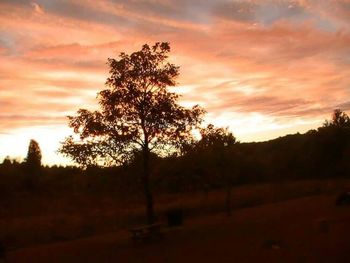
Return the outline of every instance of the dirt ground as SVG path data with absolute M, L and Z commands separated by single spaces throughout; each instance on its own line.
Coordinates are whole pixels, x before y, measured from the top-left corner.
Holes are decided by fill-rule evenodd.
M 155 263 L 162 262 L 166 263 L 175 262 L 322 262 L 343 263 L 350 262 L 350 206 L 335 206 L 335 195 L 320 195 L 250 208 L 237 210 L 229 217 L 222 214 L 205 216 L 185 221 L 185 225 L 179 228 L 164 229 L 165 235 L 162 240 L 137 244 L 133 243 L 127 230 L 112 233 L 88 238 L 31 247 L 21 249 L 8 252 L 5 262 L 48 262 L 52 263 L 59 262 L 150 262 Z

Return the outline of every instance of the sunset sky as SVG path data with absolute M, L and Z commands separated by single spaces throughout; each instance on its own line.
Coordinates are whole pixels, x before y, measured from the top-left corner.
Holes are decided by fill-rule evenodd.
M 67 126 L 67 115 L 72 115 L 81 107 L 90 108 L 96 106 L 96 93 L 101 90 L 108 75 L 107 58 L 116 57 L 121 52 L 131 52 L 139 50 L 144 43 L 152 44 L 157 41 L 171 43 L 171 61 L 181 67 L 176 91 L 182 94 L 181 104 L 188 106 L 198 103 L 207 110 L 206 121 L 221 126 L 229 126 L 239 141 L 258 141 L 270 139 L 290 133 L 303 132 L 321 125 L 325 118 L 329 118 L 333 109 L 340 108 L 346 111 L 350 109 L 350 0 L 270 0 L 262 1 L 216 0 L 129 0 L 114 1 L 110 0 L 0 0 L 0 161 L 6 156 L 24 158 L 31 138 L 37 140 L 42 148 L 44 164 L 69 163 L 56 153 L 59 142 L 72 132 Z

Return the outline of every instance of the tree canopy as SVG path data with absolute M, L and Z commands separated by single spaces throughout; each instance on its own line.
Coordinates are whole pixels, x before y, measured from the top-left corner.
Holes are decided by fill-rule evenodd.
M 72 135 L 63 142 L 59 151 L 81 165 L 86 166 L 102 164 L 108 166 L 121 164 L 130 160 L 137 153 L 142 153 L 143 165 L 143 183 L 147 206 L 147 220 L 149 224 L 154 221 L 153 200 L 149 182 L 150 174 L 150 153 L 162 155 L 177 152 L 184 142 L 193 140 L 192 129 L 196 127 L 201 123 L 204 110 L 197 105 L 190 109 L 185 108 L 178 104 L 179 95 L 169 91 L 167 87 L 176 85 L 176 78 L 179 74 L 179 67 L 167 61 L 170 45 L 166 42 L 156 43 L 152 46 L 145 44 L 140 51 L 129 54 L 121 53 L 118 59 L 109 58 L 108 62 L 110 75 L 106 82 L 107 88 L 98 93 L 98 99 L 100 110 L 92 111 L 80 109 L 75 116 L 69 116 L 69 125 L 80 138 L 76 141 Z
M 335 109 L 332 116 L 331 120 L 326 120 L 323 126 L 324 127 L 328 127 L 345 128 L 350 128 L 350 119 L 348 115 L 343 111 L 339 109 Z
M 109 165 L 121 164 L 129 160 L 133 153 L 142 150 L 151 151 L 160 155 L 164 155 L 178 150 L 182 143 L 192 139 L 191 130 L 201 122 L 204 111 L 198 105 L 190 109 L 184 108 L 178 104 L 179 95 L 169 91 L 167 87 L 176 85 L 176 78 L 179 74 L 179 67 L 166 61 L 171 48 L 169 43 L 157 43 L 151 47 L 146 44 L 138 51 L 131 54 L 121 53 L 118 59 L 109 58 L 108 63 L 110 75 L 106 82 L 107 88 L 98 93 L 98 98 L 100 110 L 96 111 L 91 111 L 84 109 L 80 109 L 75 116 L 69 116 L 69 125 L 79 137 L 78 141 L 72 136 L 68 137 L 62 145 L 60 152 L 70 157 L 76 162 L 85 166 L 100 164 Z
M 41 161 L 42 157 L 41 150 L 37 141 L 31 139 L 29 145 L 26 159 L 25 160 L 26 163 L 29 169 L 33 171 L 39 169 L 41 166 Z
M 222 148 L 229 147 L 235 144 L 236 143 L 236 139 L 233 134 L 233 133 L 228 130 L 228 128 L 219 127 L 219 128 L 211 124 L 209 124 L 206 128 L 202 128 L 200 129 L 201 139 L 198 143 L 198 146 L 202 148 L 211 148 L 209 147 L 218 148 Z

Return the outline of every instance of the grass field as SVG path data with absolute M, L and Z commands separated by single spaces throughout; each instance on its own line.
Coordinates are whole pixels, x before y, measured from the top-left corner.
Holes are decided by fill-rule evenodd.
M 48 243 L 79 238 L 99 234 L 107 233 L 143 222 L 144 210 L 142 200 L 136 200 L 121 198 L 116 195 L 84 195 L 80 194 L 68 195 L 58 193 L 54 196 L 16 195 L 9 199 L 1 199 L 0 239 L 7 246 L 11 248 L 18 248 L 43 243 Z M 240 186 L 233 189 L 232 196 L 232 205 L 234 209 L 243 208 L 311 195 L 338 193 L 347 188 L 350 184 L 348 180 L 328 180 L 326 181 L 303 181 Z M 220 213 L 224 212 L 225 196 L 224 190 L 206 193 L 174 194 L 156 196 L 156 206 L 160 220 L 164 219 L 164 213 L 168 208 L 179 207 L 185 211 L 186 217 L 200 217 L 204 215 Z
M 6 262 L 141 262 L 263 262 L 350 262 L 350 206 L 335 206 L 335 195 L 323 194 L 249 208 L 236 210 L 230 218 L 219 213 L 188 219 L 182 227 L 166 231 L 164 240 L 138 244 L 134 244 L 131 240 L 127 230 L 120 230 L 106 234 L 64 242 L 30 247 L 16 250 L 8 253 Z

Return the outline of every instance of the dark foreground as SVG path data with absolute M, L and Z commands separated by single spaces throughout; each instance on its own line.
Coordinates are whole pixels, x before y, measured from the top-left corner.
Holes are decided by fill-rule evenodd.
M 282 262 L 330 262 L 343 263 L 350 262 L 350 206 L 335 206 L 336 195 L 325 195 L 304 198 L 235 211 L 230 218 L 223 215 L 207 216 L 186 221 L 184 226 L 176 229 L 167 229 L 163 241 L 155 241 L 142 244 L 132 244 L 128 231 L 121 231 L 101 236 L 27 248 L 9 252 L 7 256 L 7 262 L 54 262 L 150 262 L 154 263 L 163 262 Z

